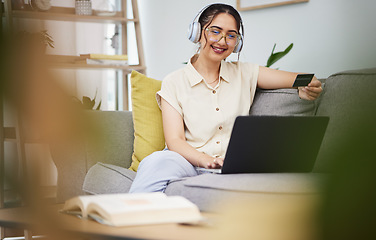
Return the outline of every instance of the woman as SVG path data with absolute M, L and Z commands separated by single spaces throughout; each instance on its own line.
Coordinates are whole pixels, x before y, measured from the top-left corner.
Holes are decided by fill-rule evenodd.
M 164 134 L 168 150 L 156 152 L 147 157 L 140 163 L 137 175 L 132 185 L 130 192 L 143 192 L 164 191 L 169 181 L 180 178 L 193 176 L 197 175 L 196 167 L 213 168 L 221 168 L 235 118 L 240 115 L 247 115 L 253 100 L 256 87 L 267 89 L 288 88 L 292 86 L 298 73 L 281 71 L 259 66 L 254 64 L 237 62 L 233 63 L 223 61 L 233 52 L 239 52 L 242 47 L 242 36 L 239 31 L 243 31 L 241 18 L 238 12 L 231 6 L 224 4 L 212 4 L 200 11 L 195 19 L 199 16 L 198 22 L 193 22 L 190 27 L 190 40 L 199 44 L 199 53 L 192 57 L 187 66 L 168 75 L 163 81 L 161 90 L 157 94 L 157 99 L 162 111 Z M 308 86 L 299 88 L 299 97 L 308 100 L 314 100 L 319 96 L 322 90 L 320 83 L 315 77 Z

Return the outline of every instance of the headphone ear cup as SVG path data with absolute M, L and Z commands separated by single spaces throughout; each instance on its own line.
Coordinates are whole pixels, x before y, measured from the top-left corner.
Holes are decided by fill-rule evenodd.
M 189 27 L 188 32 L 188 39 L 194 43 L 197 43 L 199 41 L 201 33 L 201 27 L 199 22 L 192 22 Z
M 243 43 L 243 42 L 242 38 L 241 38 L 236 46 L 233 51 L 233 53 L 237 53 L 241 51 Z

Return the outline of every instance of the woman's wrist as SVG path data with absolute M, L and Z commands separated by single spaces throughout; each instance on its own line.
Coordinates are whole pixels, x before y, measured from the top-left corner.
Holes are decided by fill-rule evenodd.
M 197 166 L 195 167 L 201 167 L 200 164 L 200 159 L 202 158 L 198 158 L 195 165 Z
M 202 153 L 202 156 L 197 159 L 196 166 L 198 167 L 202 167 L 207 168 L 207 165 L 212 162 L 213 162 L 214 158 L 204 153 Z
M 204 162 L 204 166 L 202 167 L 209 168 L 213 168 L 215 165 L 215 159 L 217 158 L 208 155 L 207 154 Z

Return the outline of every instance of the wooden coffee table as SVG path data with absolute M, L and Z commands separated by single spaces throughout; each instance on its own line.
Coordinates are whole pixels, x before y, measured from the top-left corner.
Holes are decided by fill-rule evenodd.
M 32 233 L 36 232 L 39 235 L 44 235 L 50 239 L 57 239 L 57 237 L 63 237 L 60 239 L 82 239 L 80 238 L 91 239 L 175 239 L 211 239 L 212 234 L 216 232 L 215 222 L 215 214 L 204 213 L 203 215 L 207 220 L 208 224 L 196 225 L 168 224 L 146 225 L 142 226 L 114 227 L 103 225 L 91 220 L 81 219 L 75 216 L 59 213 L 59 210 L 64 206 L 61 204 L 46 207 L 47 211 L 38 214 L 39 211 L 30 212 L 24 208 L 16 208 L 0 209 L 0 226 L 10 228 L 25 229 L 25 239 L 31 239 Z
M 202 239 L 209 240 L 213 239 L 220 240 L 234 239 L 238 240 L 259 239 L 276 239 L 280 240 L 301 239 L 308 239 L 313 240 L 318 239 L 319 225 L 316 221 L 317 213 L 321 204 L 321 196 L 314 194 L 263 194 L 257 193 L 250 199 L 239 200 L 233 199 L 229 202 L 230 206 L 220 206 L 217 213 L 202 213 L 207 220 L 207 224 L 199 225 L 164 224 L 126 227 L 112 227 L 103 225 L 91 220 L 86 220 L 58 212 L 64 205 L 50 205 L 33 212 L 28 212 L 23 208 L 0 209 L 0 226 L 26 229 L 26 239 L 31 239 L 31 235 L 44 235 L 52 239 L 151 239 L 198 240 Z M 47 209 L 43 214 L 39 212 Z

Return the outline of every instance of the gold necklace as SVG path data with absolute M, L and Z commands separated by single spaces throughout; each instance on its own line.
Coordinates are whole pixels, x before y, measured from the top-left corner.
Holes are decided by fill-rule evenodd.
M 207 81 L 207 84 L 211 84 L 219 80 L 219 78 L 209 83 Z

